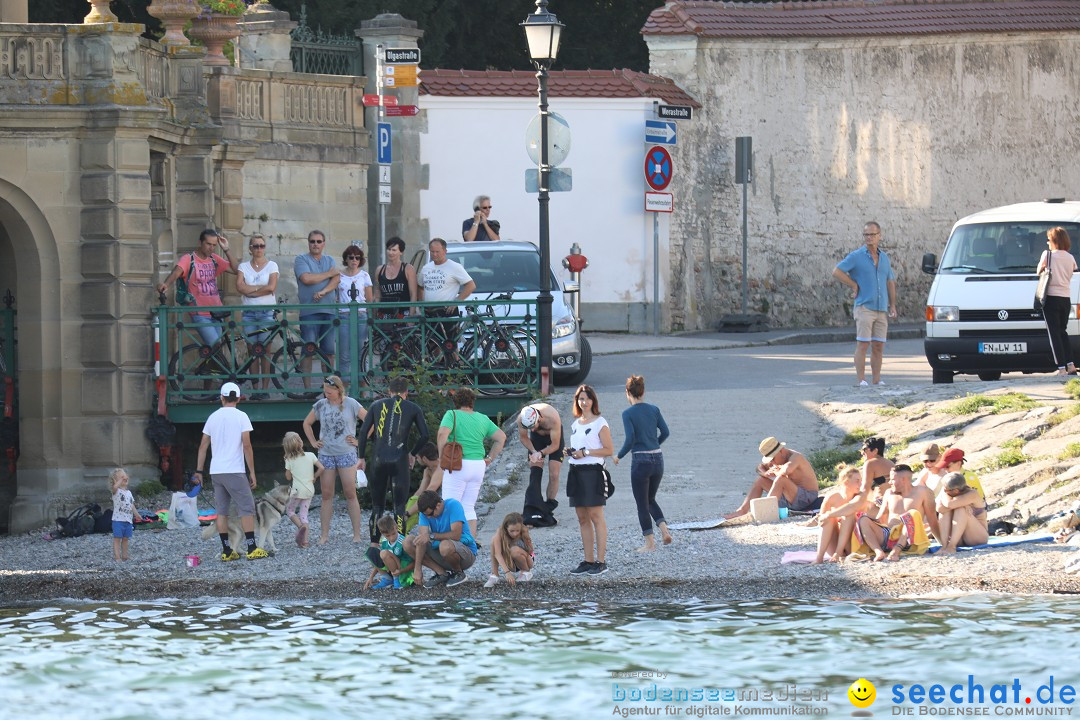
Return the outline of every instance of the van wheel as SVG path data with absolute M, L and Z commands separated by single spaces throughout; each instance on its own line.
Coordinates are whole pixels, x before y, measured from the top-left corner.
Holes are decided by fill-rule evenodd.
M 991 382 L 1000 380 L 1002 373 L 1000 372 L 979 372 L 978 376 L 980 380 Z
M 935 384 L 953 384 L 954 375 L 951 371 L 932 369 L 932 382 Z
M 577 386 L 584 382 L 588 375 L 591 369 L 592 359 L 592 353 L 591 346 L 586 337 L 581 337 L 581 353 L 578 370 L 572 374 L 560 374 L 556 373 L 554 376 L 554 384 L 561 386 Z

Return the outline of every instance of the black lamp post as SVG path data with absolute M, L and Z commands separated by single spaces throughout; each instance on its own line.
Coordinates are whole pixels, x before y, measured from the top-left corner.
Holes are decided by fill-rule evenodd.
M 556 58 L 563 26 L 554 14 L 547 11 L 547 0 L 536 0 L 536 11 L 521 24 L 525 31 L 531 59 L 537 69 L 540 121 L 540 155 L 538 199 L 539 207 L 539 236 L 540 270 L 538 304 L 538 348 L 542 385 L 542 392 L 546 393 L 552 365 L 552 307 L 550 257 L 549 212 L 549 186 L 550 170 L 548 152 L 548 111 L 547 88 L 548 70 Z

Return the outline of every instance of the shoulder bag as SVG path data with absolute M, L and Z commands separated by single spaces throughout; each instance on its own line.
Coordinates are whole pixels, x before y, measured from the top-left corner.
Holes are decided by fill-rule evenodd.
M 440 468 L 444 470 L 453 471 L 458 471 L 462 469 L 463 451 L 463 446 L 459 443 L 453 440 L 449 440 L 441 450 L 440 457 Z M 456 411 L 451 411 L 453 418 L 453 424 L 450 436 L 456 438 Z
M 615 487 L 609 470 L 607 469 L 606 464 L 601 465 L 601 470 L 604 481 L 604 495 L 605 499 L 610 498 L 615 492 Z
M 1049 251 L 1046 251 L 1046 266 L 1039 275 L 1039 279 L 1034 298 L 1034 309 L 1039 310 L 1043 310 L 1047 296 L 1048 287 L 1052 277 L 1051 266 L 1053 254 Z

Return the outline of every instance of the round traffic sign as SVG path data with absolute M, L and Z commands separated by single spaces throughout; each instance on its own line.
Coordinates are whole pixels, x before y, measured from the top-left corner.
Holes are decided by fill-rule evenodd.
M 649 186 L 656 191 L 664 190 L 669 184 L 672 178 L 673 170 L 672 160 L 667 150 L 659 146 L 653 146 L 647 150 L 644 167 L 645 178 Z
M 566 158 L 570 150 L 571 142 L 571 134 L 568 123 L 562 116 L 554 112 L 549 112 L 548 135 L 548 163 L 553 167 L 559 166 Z M 526 131 L 526 150 L 533 163 L 538 165 L 540 161 L 540 151 L 541 117 L 538 113 L 531 121 Z

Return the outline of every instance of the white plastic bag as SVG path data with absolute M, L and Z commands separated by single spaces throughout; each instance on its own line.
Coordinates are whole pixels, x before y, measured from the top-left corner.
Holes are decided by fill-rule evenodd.
M 362 489 L 367 487 L 368 483 L 367 477 L 365 471 L 358 468 L 356 476 L 356 486 L 358 490 Z
M 188 497 L 186 493 L 180 492 L 173 492 L 168 517 L 167 526 L 169 530 L 199 527 L 199 518 L 197 502 L 196 497 Z

